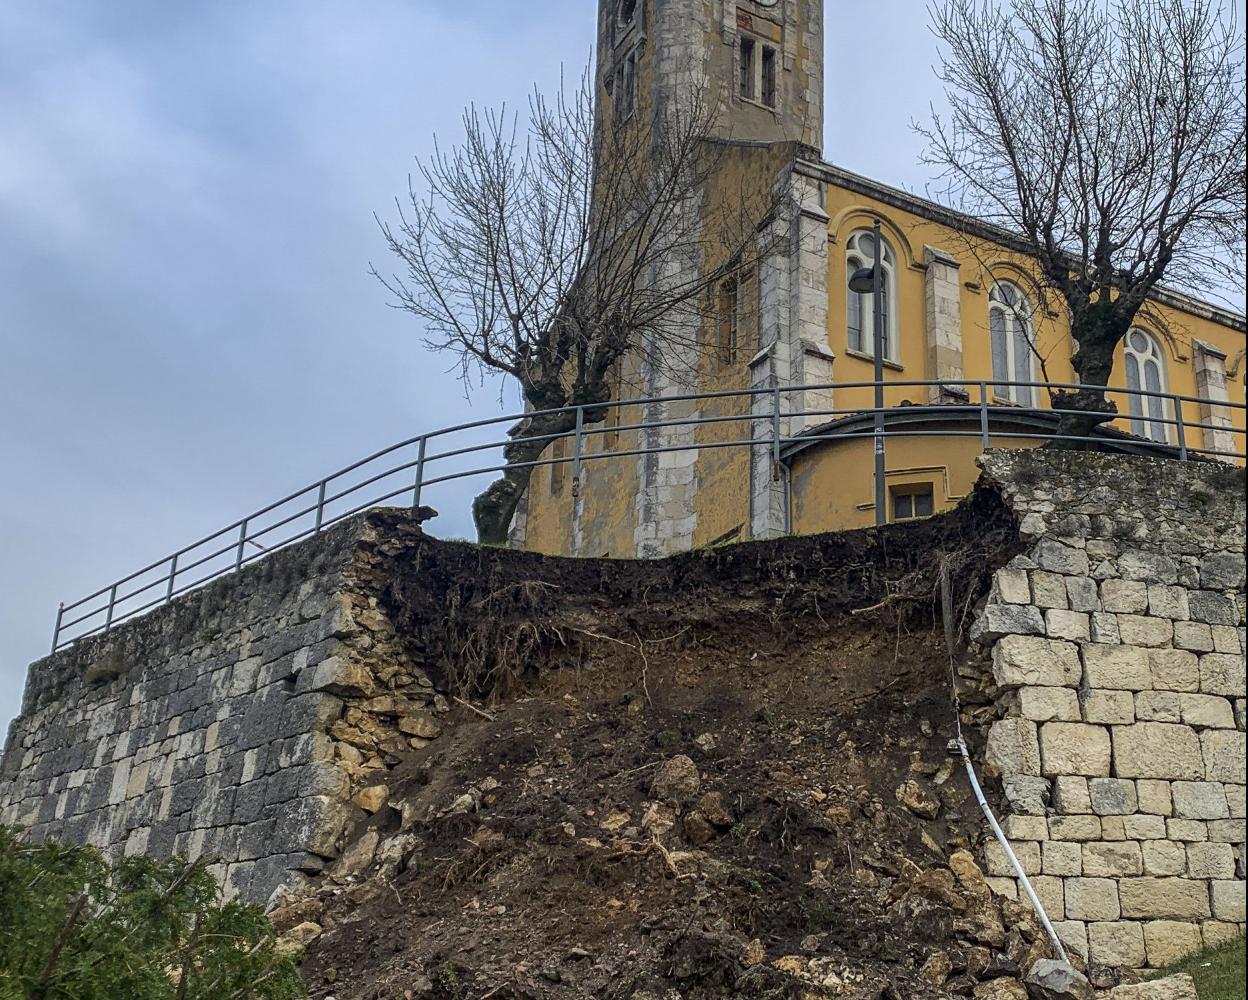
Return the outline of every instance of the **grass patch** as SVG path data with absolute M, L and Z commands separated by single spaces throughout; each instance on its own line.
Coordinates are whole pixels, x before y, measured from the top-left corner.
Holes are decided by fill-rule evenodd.
M 1246 978 L 1244 940 L 1240 938 L 1215 948 L 1205 950 L 1164 971 L 1161 976 L 1187 972 L 1193 977 L 1200 1000 L 1244 1000 Z

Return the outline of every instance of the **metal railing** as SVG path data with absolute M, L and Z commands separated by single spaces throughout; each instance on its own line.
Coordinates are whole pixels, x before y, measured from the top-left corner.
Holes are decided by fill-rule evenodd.
M 777 465 L 792 451 L 817 442 L 875 437 L 874 415 L 885 413 L 884 437 L 976 437 L 986 450 L 994 439 L 1083 442 L 1186 460 L 1201 456 L 1244 462 L 1243 404 L 1181 395 L 1110 387 L 1106 393 L 1140 401 L 1115 420 L 1166 428 L 1166 441 L 1144 439 L 1106 426 L 1084 436 L 1060 434 L 1060 418 L 1083 411 L 1014 404 L 1001 399 L 1019 391 L 1101 389 L 1072 383 L 924 380 L 886 380 L 885 391 L 919 387 L 965 397 L 966 402 L 909 403 L 877 409 L 866 406 L 788 410 L 785 404 L 794 393 L 836 393 L 875 389 L 875 382 L 847 382 L 767 387 L 633 399 L 482 419 L 415 436 L 368 456 L 74 602 L 58 607 L 52 645 L 53 652 L 174 600 L 178 596 L 367 509 L 407 496 L 414 510 L 422 504 L 428 489 L 448 482 L 498 473 L 507 467 L 497 453 L 489 464 L 475 465 L 478 456 L 520 439 L 539 441 L 572 439 L 572 454 L 512 464 L 516 467 L 573 466 L 573 484 L 578 485 L 586 462 L 698 449 L 765 448 Z M 708 441 L 647 444 L 648 431 L 749 421 L 748 437 Z M 526 434 L 513 426 L 506 439 L 461 442 L 463 436 L 500 425 L 514 425 L 536 415 L 571 415 L 574 425 L 564 433 Z M 744 412 L 647 419 L 647 412 L 670 402 L 743 402 Z M 586 411 L 621 411 L 641 407 L 640 423 L 585 423 Z M 1202 407 L 1240 413 L 1239 427 L 1188 419 Z M 1232 449 L 1200 447 L 1188 435 L 1208 430 L 1229 435 Z M 608 448 L 627 432 L 637 432 L 637 447 Z M 809 429 L 786 434 L 785 421 L 800 416 Z M 924 425 L 971 422 L 974 429 Z M 598 451 L 586 447 L 597 439 L 603 443 Z M 1161 401 L 1159 414 L 1149 400 Z M 814 418 L 827 421 L 810 427 Z

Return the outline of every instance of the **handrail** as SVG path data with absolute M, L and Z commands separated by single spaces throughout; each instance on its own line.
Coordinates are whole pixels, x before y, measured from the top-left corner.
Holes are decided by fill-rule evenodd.
M 1183 403 L 1219 409 L 1223 413 L 1246 411 L 1245 404 L 1166 392 L 1038 381 L 889 379 L 883 383 L 886 390 L 911 388 L 960 390 L 966 401 L 907 403 L 878 409 L 866 406 L 783 411 L 790 394 L 876 388 L 873 381 L 759 387 L 636 398 L 483 418 L 417 435 L 377 451 L 75 601 L 58 607 L 52 646 L 54 652 L 82 638 L 100 633 L 219 577 L 238 570 L 270 552 L 321 531 L 368 508 L 410 494 L 413 510 L 421 505 L 427 488 L 451 481 L 500 472 L 508 465 L 499 461 L 467 468 L 446 468 L 453 460 L 497 450 L 516 440 L 573 439 L 572 454 L 511 464 L 522 469 L 571 464 L 576 485 L 585 462 L 698 449 L 766 447 L 777 464 L 785 459 L 785 447 L 875 437 L 875 429 L 855 429 L 850 420 L 877 415 L 909 418 L 885 423 L 884 437 L 977 437 L 986 450 L 994 436 L 1015 440 L 1056 440 L 1126 446 L 1185 461 L 1199 455 L 1245 462 L 1248 447 L 1232 450 L 1196 446 L 1187 440 L 1187 431 L 1225 432 L 1234 445 L 1244 437 L 1244 428 L 1185 418 Z M 1058 419 L 1084 411 L 998 401 L 996 390 L 1096 390 L 1143 400 L 1136 408 L 1148 411 L 1147 399 L 1161 399 L 1161 414 L 1122 412 L 1107 421 L 1160 427 L 1175 441 L 1158 441 L 1104 428 L 1083 436 L 1015 429 L 1020 421 Z M 608 435 L 632 432 L 735 423 L 749 421 L 744 435 L 730 433 L 731 439 L 666 445 L 608 448 Z M 659 403 L 734 401 L 747 405 L 744 411 L 648 420 L 649 407 Z M 640 423 L 585 425 L 585 410 L 611 411 L 641 406 Z M 573 416 L 573 427 L 564 433 L 523 434 L 524 421 L 561 414 Z M 462 443 L 450 441 L 440 450 L 430 447 L 454 435 L 509 424 L 506 439 Z M 977 430 L 924 429 L 908 423 L 979 415 Z M 808 430 L 786 435 L 784 420 L 802 417 Z M 160 588 L 161 596 L 131 607 L 130 602 Z M 597 437 L 601 450 L 586 451 L 586 443 Z M 360 495 L 376 485 L 381 493 Z M 812 418 L 827 422 L 809 428 Z M 1015 427 L 1002 427 L 1003 417 Z

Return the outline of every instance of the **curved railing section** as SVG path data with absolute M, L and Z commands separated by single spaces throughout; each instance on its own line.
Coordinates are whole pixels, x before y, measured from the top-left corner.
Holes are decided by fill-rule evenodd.
M 793 446 L 876 436 L 874 416 L 884 414 L 883 437 L 977 437 L 986 450 L 994 439 L 1085 442 L 1146 452 L 1185 461 L 1201 458 L 1245 462 L 1244 404 L 1175 394 L 1109 387 L 1106 395 L 1127 397 L 1126 413 L 1086 437 L 1060 433 L 1060 417 L 1078 411 L 1013 405 L 999 398 L 1017 389 L 1060 391 L 1102 387 L 1043 382 L 887 380 L 883 389 L 938 390 L 951 401 L 894 406 L 805 409 L 789 407 L 792 395 L 875 389 L 874 381 L 769 387 L 632 399 L 541 412 L 575 414 L 575 429 L 566 434 L 530 435 L 537 440 L 569 439 L 571 453 L 521 464 L 530 467 L 570 464 L 577 483 L 584 463 L 697 448 L 767 448 L 778 462 Z M 504 467 L 501 448 L 523 434 L 523 421 L 534 413 L 513 413 L 436 430 L 404 440 L 339 470 L 57 610 L 52 652 L 151 610 L 282 547 L 294 543 L 369 508 L 401 500 L 417 509 L 438 484 L 499 473 Z M 585 411 L 652 409 L 657 402 L 739 400 L 743 413 L 586 424 Z M 647 446 L 648 433 L 666 428 L 745 422 L 746 430 L 727 440 Z M 951 419 L 973 424 L 969 429 L 926 427 L 922 424 Z M 1228 448 L 1204 447 L 1205 431 L 1215 432 Z M 629 432 L 637 432 L 638 447 L 613 447 Z M 505 425 L 507 437 L 481 440 L 483 433 Z M 800 416 L 806 429 L 790 434 L 785 422 Z M 1130 434 L 1131 423 L 1153 430 L 1153 438 Z

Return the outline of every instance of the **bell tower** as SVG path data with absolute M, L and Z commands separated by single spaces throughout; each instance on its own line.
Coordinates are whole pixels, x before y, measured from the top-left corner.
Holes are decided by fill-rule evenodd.
M 767 142 L 796 141 L 821 150 L 823 130 L 823 0 L 599 0 L 598 63 L 603 109 L 619 120 L 692 93 L 700 94 L 715 112 L 716 130 L 723 139 Z

